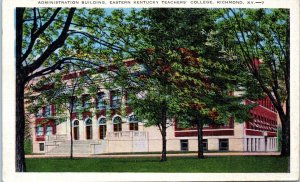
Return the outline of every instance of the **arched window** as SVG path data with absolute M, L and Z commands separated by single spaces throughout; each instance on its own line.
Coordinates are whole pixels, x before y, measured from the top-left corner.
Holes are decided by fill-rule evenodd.
M 129 123 L 129 130 L 138 131 L 138 121 L 135 115 L 133 113 L 129 115 L 127 119 Z
M 107 131 L 106 123 L 106 119 L 105 117 L 101 117 L 98 119 L 98 123 L 99 127 L 98 128 L 99 133 L 98 137 L 99 135 L 99 139 L 104 139 L 106 135 L 106 129 Z
M 74 120 L 73 123 L 73 134 L 74 140 L 79 140 L 79 121 L 78 120 Z
M 73 127 L 78 126 L 79 126 L 79 122 L 80 121 L 76 120 L 74 121 L 73 122 Z
M 87 126 L 85 126 L 86 130 L 86 138 L 87 140 L 92 139 L 92 120 L 89 118 L 88 117 L 85 121 L 85 125 Z
M 114 132 L 122 131 L 122 120 L 120 116 L 114 116 L 113 118 Z
M 98 124 L 101 125 L 105 125 L 106 123 L 106 118 L 104 117 L 100 117 L 98 120 Z
M 88 117 L 85 121 L 85 125 L 87 126 L 92 125 L 92 120 L 89 118 Z

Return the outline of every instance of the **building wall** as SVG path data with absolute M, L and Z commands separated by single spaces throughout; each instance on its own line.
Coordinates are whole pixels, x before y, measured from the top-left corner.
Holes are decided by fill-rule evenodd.
M 106 144 L 104 152 L 111 153 L 138 152 L 160 152 L 162 148 L 161 134 L 158 128 L 153 126 L 151 127 L 144 127 L 144 123 L 139 123 L 139 132 L 142 132 L 146 134 L 145 138 L 134 138 L 130 135 L 129 137 L 106 137 Z M 220 139 L 228 139 L 228 151 L 265 151 L 264 144 L 264 138 L 259 136 L 260 144 L 260 149 L 251 147 L 249 141 L 251 137 L 252 146 L 254 145 L 254 141 L 256 140 L 255 145 L 257 145 L 258 137 L 254 136 L 244 136 L 244 123 L 234 123 L 234 136 L 205 136 L 202 138 L 207 139 L 207 146 L 209 151 L 219 151 Z M 198 141 L 196 136 L 188 137 L 175 137 L 174 131 L 176 127 L 172 126 L 167 129 L 167 151 L 181 151 L 181 140 L 188 140 L 188 151 L 198 151 Z M 69 132 L 69 122 L 65 122 L 58 125 L 56 130 L 58 135 L 66 135 L 68 140 L 70 139 Z M 99 141 L 98 125 L 94 117 L 93 122 L 93 136 L 92 140 L 96 143 L 101 142 Z M 86 133 L 85 128 L 84 121 L 80 120 L 79 124 L 80 136 L 80 140 L 86 140 Z M 45 151 L 39 151 L 39 143 L 44 143 L 44 141 L 33 141 L 33 153 L 42 153 Z M 108 127 L 107 135 L 114 134 L 112 125 L 111 121 L 107 121 L 107 129 Z M 124 133 L 129 132 L 129 123 L 122 123 L 122 132 Z M 268 138 L 268 144 L 267 149 L 271 151 L 275 150 L 276 144 L 272 147 L 270 143 L 271 139 Z M 274 140 L 271 142 L 276 142 Z
M 162 148 L 161 134 L 158 128 L 154 126 L 150 127 L 145 127 L 143 123 L 138 123 L 138 132 L 135 133 L 142 136 L 135 137 L 134 135 L 130 130 L 130 124 L 124 116 L 122 119 L 122 132 L 115 133 L 112 119 L 116 116 L 120 115 L 120 109 L 110 110 L 110 114 L 102 110 L 97 110 L 94 108 L 90 112 L 73 114 L 71 120 L 68 120 L 55 126 L 55 132 L 48 138 L 66 140 L 70 140 L 70 131 L 72 131 L 74 136 L 74 128 L 70 129 L 70 124 L 77 120 L 79 121 L 78 130 L 79 128 L 79 140 L 82 141 L 87 140 L 87 131 L 85 123 L 88 119 L 92 119 L 92 137 L 90 141 L 94 142 L 95 146 L 98 151 L 111 153 L 112 152 L 160 152 Z M 277 115 L 269 101 L 266 99 L 259 101 L 258 106 L 251 110 L 251 114 L 265 122 L 260 125 L 272 127 L 270 129 L 266 129 L 252 126 L 258 121 L 248 121 L 241 123 L 235 123 L 230 120 L 228 125 L 214 127 L 210 126 L 204 127 L 203 131 L 204 135 L 203 139 L 207 140 L 207 150 L 212 151 L 219 151 L 222 142 L 228 151 L 275 151 L 277 146 L 276 141 L 276 131 L 273 131 L 272 126 L 274 128 Z M 178 151 L 182 150 L 183 143 L 187 141 L 188 151 L 197 151 L 198 147 L 197 134 L 195 128 L 183 129 L 177 128 L 176 123 L 175 124 L 167 128 L 167 151 Z M 45 139 L 47 144 L 48 137 L 40 138 L 36 136 L 35 128 L 43 118 L 34 118 L 32 121 L 33 153 L 43 153 L 50 148 L 45 145 Z M 106 125 L 107 129 L 105 141 L 100 142 L 99 135 L 99 118 L 103 117 L 106 116 Z M 107 100 L 109 100 L 111 93 L 105 90 Z M 44 145 L 44 151 L 40 151 L 40 145 Z M 245 101 L 245 105 L 251 103 L 251 101 Z M 130 114 L 130 109 L 126 111 L 126 115 Z M 122 96 L 122 102 L 125 103 L 125 98 Z M 101 142 L 103 149 L 99 149 Z M 54 122 L 56 121 L 49 121 L 49 123 Z M 55 111 L 51 111 L 52 115 Z

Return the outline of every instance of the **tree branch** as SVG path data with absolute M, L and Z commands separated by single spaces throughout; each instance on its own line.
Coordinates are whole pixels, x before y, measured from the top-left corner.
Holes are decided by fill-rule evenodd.
M 33 62 L 32 64 L 25 67 L 27 75 L 30 73 L 31 73 L 42 65 L 45 61 L 52 53 L 63 45 L 65 41 L 68 36 L 68 32 L 74 13 L 76 9 L 75 8 L 71 8 L 68 14 L 68 15 L 65 26 L 64 26 L 62 31 L 59 37 L 47 47 L 45 51 L 41 55 L 41 56 L 34 61 Z
M 125 51 L 123 48 L 112 44 L 106 41 L 102 40 L 100 40 L 96 37 L 86 32 L 84 32 L 76 30 L 70 30 L 70 34 L 80 34 L 87 37 L 92 40 L 100 44 L 110 48 L 114 50 L 118 51 L 122 50 Z
M 22 60 L 22 49 L 23 31 L 23 20 L 24 16 L 25 8 L 16 8 L 16 69 L 19 71 L 21 71 L 22 63 L 21 58 Z
M 22 57 L 21 61 L 23 62 L 29 55 L 32 51 L 33 45 L 34 47 L 35 42 L 39 36 L 43 33 L 54 20 L 54 19 L 57 15 L 61 8 L 57 8 L 48 21 L 37 30 L 37 19 L 35 9 L 34 7 L 34 23 L 33 27 L 31 31 L 31 39 L 28 47 L 26 51 Z

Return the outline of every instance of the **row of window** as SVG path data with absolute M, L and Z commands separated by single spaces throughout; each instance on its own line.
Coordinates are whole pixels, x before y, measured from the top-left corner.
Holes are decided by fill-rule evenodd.
M 122 101 L 121 95 L 119 91 L 111 91 L 110 94 L 110 105 L 109 103 L 110 108 L 119 108 L 121 105 L 121 99 Z M 76 97 L 73 104 L 73 108 L 75 109 L 80 107 L 80 105 L 84 108 L 88 108 L 92 106 L 91 98 L 89 95 L 85 95 L 83 96 L 82 97 L 82 103 L 79 102 L 81 101 L 77 98 Z M 101 93 L 98 93 L 95 99 L 95 105 L 96 109 L 102 109 L 106 108 L 108 104 L 106 103 L 105 98 L 105 93 L 103 92 L 99 92 Z
M 47 126 L 37 126 L 36 129 L 36 135 L 39 136 L 49 135 L 54 134 L 53 131 L 54 131 L 54 127 L 50 125 L 45 125 Z M 138 130 L 138 122 L 134 114 L 132 114 L 128 116 L 129 128 L 129 130 Z M 112 121 L 113 121 L 114 130 L 113 131 L 115 132 L 122 131 L 122 118 L 119 116 L 115 116 Z M 92 119 L 89 118 L 84 121 L 85 127 L 87 127 L 90 129 L 86 130 L 89 132 L 92 128 Z M 102 126 L 104 124 L 106 129 L 106 118 L 104 117 L 100 117 L 98 120 L 98 125 Z M 79 128 L 79 120 L 74 120 L 72 124 L 73 126 L 73 128 Z
M 218 124 L 203 124 L 203 128 L 205 129 L 214 128 L 220 128 L 233 127 L 233 124 L 229 122 L 231 122 L 232 121 L 228 121 L 227 123 L 216 125 Z M 197 129 L 197 125 L 195 124 L 190 124 L 189 127 L 184 127 L 180 125 L 181 124 L 176 122 L 176 129 L 192 130 L 196 130 Z
M 219 139 L 219 151 L 228 151 L 229 149 L 229 143 L 228 139 Z M 180 140 L 180 150 L 183 151 L 189 151 L 189 145 L 188 140 L 184 139 L 185 140 Z M 202 144 L 203 150 L 206 151 L 208 150 L 208 141 L 207 139 L 203 139 Z
M 80 99 L 76 97 L 73 98 L 73 103 L 71 103 L 71 98 L 70 101 L 70 105 L 73 105 L 73 110 L 75 110 L 81 108 L 88 108 L 92 107 L 91 97 L 88 95 L 83 95 L 80 102 Z M 115 108 L 120 108 L 121 104 L 121 95 L 119 91 L 111 91 L 110 94 L 110 108 L 114 109 Z M 49 117 L 54 115 L 54 105 L 46 105 L 40 110 L 39 111 L 36 115 L 37 118 L 42 117 Z M 107 106 L 107 104 L 105 100 L 105 93 L 103 92 L 99 92 L 101 93 L 98 93 L 94 103 L 96 109 L 105 109 Z
M 54 115 L 54 106 L 52 105 L 46 105 L 48 106 L 44 106 L 41 110 L 39 110 L 37 114 L 36 112 L 36 118 L 45 117 L 49 117 Z
M 248 127 L 247 128 L 255 130 L 264 131 L 270 131 L 274 132 L 277 131 L 277 127 L 267 125 L 263 124 L 259 124 L 251 122 L 250 122 Z
M 53 132 L 54 130 L 53 126 L 49 125 L 44 126 L 46 127 L 41 126 L 37 126 L 36 129 L 36 135 L 39 136 L 44 136 L 44 135 L 48 136 L 54 134 Z
M 277 121 L 275 120 L 270 119 L 262 116 L 260 115 L 254 114 L 256 113 L 251 113 L 251 117 L 252 116 L 254 121 L 257 122 L 261 123 L 262 124 L 277 126 Z
M 107 128 L 106 123 L 106 119 L 104 118 L 100 118 L 98 124 L 98 139 L 104 139 L 106 135 Z M 85 122 L 85 130 L 86 134 L 85 139 L 89 140 L 92 139 L 93 139 L 93 130 L 92 121 L 91 119 L 87 119 Z M 113 121 L 113 130 L 114 132 L 118 132 L 122 131 L 122 122 L 121 117 L 115 117 Z M 79 140 L 80 138 L 79 120 L 75 120 L 73 123 L 73 136 L 75 140 Z M 129 130 L 132 131 L 138 131 L 138 123 L 136 122 L 134 123 L 129 123 Z
M 264 97 L 266 98 L 256 101 L 256 102 L 262 106 L 267 108 L 273 111 L 275 111 L 275 109 L 270 100 L 268 97 Z

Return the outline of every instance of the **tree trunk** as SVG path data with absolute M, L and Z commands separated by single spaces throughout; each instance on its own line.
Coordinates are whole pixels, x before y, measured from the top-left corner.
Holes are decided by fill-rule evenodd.
M 73 159 L 73 141 L 72 126 L 72 115 L 70 112 L 70 159 Z
M 74 105 L 75 100 L 74 96 L 74 92 L 77 82 L 76 80 L 76 83 L 74 87 L 73 86 L 72 96 L 70 100 L 69 117 L 70 115 L 70 159 L 73 159 L 73 139 L 72 124 L 72 116 Z
M 16 79 L 16 149 L 15 153 L 16 161 L 16 172 L 25 172 L 26 170 L 25 159 L 24 144 L 25 124 L 25 119 L 24 100 L 24 94 L 25 82 L 23 78 L 23 75 L 19 72 L 17 72 Z
M 279 116 L 281 121 L 282 128 L 281 145 L 281 156 L 290 156 L 290 120 L 289 107 L 289 103 L 287 100 L 286 107 L 286 114 L 283 114 L 279 112 Z
M 166 138 L 166 134 L 162 134 L 162 153 L 160 161 L 162 162 L 167 161 L 166 152 L 166 142 L 167 144 Z
M 166 138 L 166 118 L 167 120 L 166 115 L 166 108 L 162 108 L 162 116 L 161 127 L 162 143 L 162 153 L 160 161 L 162 162 L 167 161 L 166 152 L 166 147 L 167 143 Z
M 198 142 L 198 159 L 202 159 L 204 158 L 203 149 L 203 124 L 202 122 L 198 120 L 199 121 L 195 121 L 197 122 L 197 126 Z
M 162 153 L 160 161 L 162 162 L 167 161 L 166 152 L 166 143 L 167 145 L 166 136 L 166 131 L 163 131 L 162 134 Z

